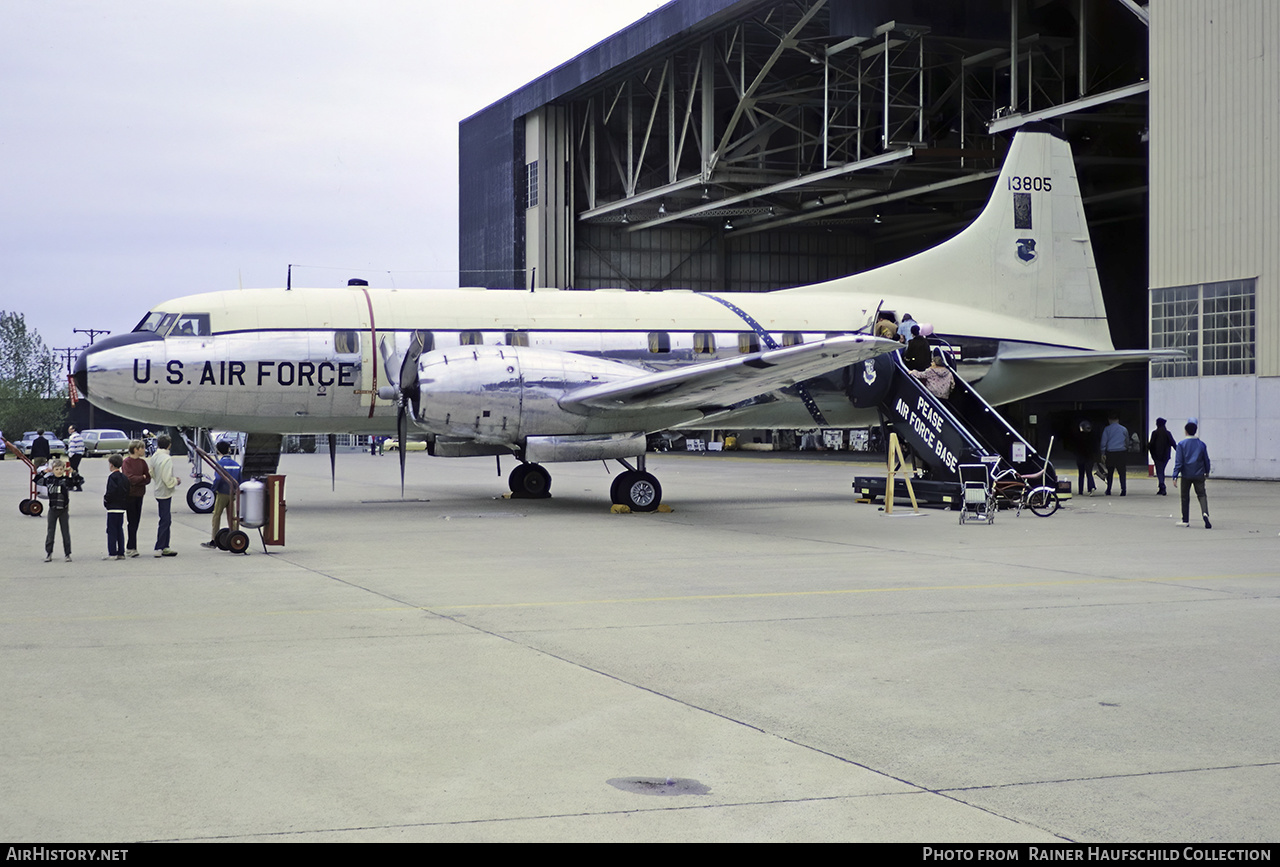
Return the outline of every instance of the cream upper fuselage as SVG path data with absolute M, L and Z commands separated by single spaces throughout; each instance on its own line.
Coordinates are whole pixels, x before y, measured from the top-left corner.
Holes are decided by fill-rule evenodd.
M 864 332 L 881 298 L 854 293 L 809 292 L 801 289 L 764 293 L 725 293 L 714 297 L 690 292 L 447 290 L 389 290 L 350 287 L 341 289 L 245 290 L 189 296 L 158 305 L 134 333 L 98 342 L 77 365 L 78 383 L 95 405 L 137 421 L 184 426 L 210 425 L 263 433 L 395 432 L 397 405 L 384 391 L 399 375 L 386 364 L 407 351 L 415 331 L 426 343 L 422 361 L 445 359 L 438 369 L 458 378 L 457 383 L 424 382 L 422 399 L 443 419 L 441 406 L 461 388 L 479 394 L 504 390 L 502 376 L 478 381 L 462 371 L 468 365 L 481 372 L 475 346 L 511 347 L 527 357 L 569 362 L 560 381 L 546 383 L 549 395 L 601 381 L 601 364 L 616 362 L 651 371 L 702 363 L 778 346 L 811 343 L 834 334 Z M 1069 347 L 1052 328 L 942 303 L 890 298 L 888 302 L 936 325 L 956 343 L 985 343 L 988 355 L 999 341 Z M 716 427 L 807 428 L 818 423 L 794 390 L 781 388 L 714 414 Z M 805 383 L 830 427 L 874 423 L 874 416 L 853 407 L 845 395 L 850 370 L 846 366 Z M 536 422 L 539 434 L 653 430 L 708 421 L 653 413 L 561 427 L 546 418 Z M 970 378 L 980 377 L 991 361 L 976 358 Z

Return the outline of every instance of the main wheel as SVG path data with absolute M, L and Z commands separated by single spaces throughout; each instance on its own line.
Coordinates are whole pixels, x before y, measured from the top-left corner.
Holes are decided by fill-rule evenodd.
M 1034 489 L 1028 496 L 1028 505 L 1032 512 L 1041 517 L 1047 517 L 1053 514 L 1060 507 L 1060 502 L 1056 493 L 1053 489 L 1046 487 Z
M 538 464 L 527 463 L 516 466 L 509 477 L 509 483 L 512 493 L 520 497 L 535 498 L 544 498 L 549 496 L 549 490 L 551 483 L 551 477 L 547 470 Z
M 242 531 L 237 530 L 229 534 L 226 541 L 226 549 L 236 554 L 244 554 L 249 546 L 250 540 L 248 535 Z
M 513 494 L 521 493 L 523 488 L 523 481 L 528 469 L 528 464 L 520 463 L 515 466 L 509 475 L 508 480 L 509 488 Z
M 201 514 L 208 514 L 213 511 L 215 500 L 214 486 L 206 482 L 198 482 L 189 489 L 187 495 L 187 502 L 192 511 Z
M 633 471 L 622 474 L 616 482 L 618 495 L 614 499 L 617 504 L 626 505 L 634 512 L 650 512 L 656 510 L 661 502 L 661 488 L 657 479 L 646 472 Z
M 27 514 L 33 517 L 39 517 L 42 513 L 44 509 L 43 503 L 38 500 L 34 499 L 29 501 Z

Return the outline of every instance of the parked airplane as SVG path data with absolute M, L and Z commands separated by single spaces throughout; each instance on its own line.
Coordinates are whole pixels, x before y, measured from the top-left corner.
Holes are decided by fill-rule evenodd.
M 131 333 L 107 338 L 84 352 L 75 366 L 77 386 L 95 405 L 129 418 L 179 426 L 212 426 L 271 434 L 343 432 L 404 435 L 412 422 L 437 455 L 513 454 L 521 460 L 508 481 L 515 493 L 544 496 L 551 482 L 543 462 L 638 458 L 639 464 L 618 476 L 611 491 L 613 502 L 650 510 L 661 501 L 660 485 L 642 466 L 647 432 L 678 428 L 766 428 L 849 427 L 875 423 L 874 414 L 854 407 L 849 395 L 852 380 L 873 370 L 853 367 L 899 345 L 869 334 L 877 308 L 911 313 L 974 359 L 965 372 L 992 405 L 1018 399 L 1154 354 L 1147 351 L 1116 351 L 1111 343 L 1070 148 L 1059 132 L 1041 124 L 1018 131 L 987 205 L 974 223 L 949 241 L 901 262 L 820 284 L 764 293 L 726 293 L 465 289 L 424 291 L 368 288 L 239 290 L 193 295 L 157 305 Z

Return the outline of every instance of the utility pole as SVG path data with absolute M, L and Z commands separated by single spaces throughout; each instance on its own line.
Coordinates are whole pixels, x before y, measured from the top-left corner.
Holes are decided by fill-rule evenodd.
M 64 348 L 54 348 L 52 351 L 56 354 L 61 354 L 64 358 L 67 376 L 70 376 L 73 371 L 72 366 L 74 358 L 87 347 Z
M 89 337 L 90 345 L 92 345 L 96 336 L 100 334 L 105 334 L 109 335 L 112 331 L 108 330 L 88 329 L 73 329 L 73 333 L 84 333 L 90 336 Z

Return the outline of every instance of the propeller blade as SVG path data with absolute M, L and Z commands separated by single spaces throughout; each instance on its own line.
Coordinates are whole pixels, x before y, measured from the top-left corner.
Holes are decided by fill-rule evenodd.
M 406 408 L 403 399 L 398 407 L 397 422 L 398 434 L 401 492 L 402 500 L 404 496 L 405 480 L 407 427 Z
M 402 361 L 390 345 L 391 338 L 384 335 L 380 342 L 379 346 L 383 360 L 384 372 L 390 385 L 398 391 L 400 387 L 400 379 L 398 375 L 401 371 Z
M 402 394 L 417 388 L 418 382 L 418 363 L 424 348 L 423 336 L 416 331 L 413 336 L 408 350 L 402 360 L 399 372 L 399 387 Z

